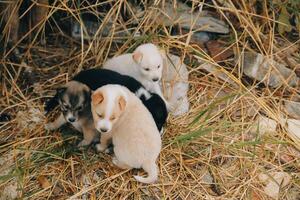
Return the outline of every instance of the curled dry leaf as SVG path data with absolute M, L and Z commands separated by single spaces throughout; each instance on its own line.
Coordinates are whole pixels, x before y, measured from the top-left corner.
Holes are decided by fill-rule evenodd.
M 51 186 L 51 184 L 45 176 L 41 175 L 37 178 L 37 180 L 43 189 L 47 188 Z

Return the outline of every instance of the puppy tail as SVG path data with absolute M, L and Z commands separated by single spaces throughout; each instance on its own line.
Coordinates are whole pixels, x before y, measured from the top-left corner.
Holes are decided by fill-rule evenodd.
M 148 173 L 148 177 L 134 176 L 135 179 L 139 182 L 148 184 L 153 183 L 157 180 L 158 176 L 158 170 L 157 166 L 154 161 L 153 163 L 148 164 L 144 166 L 143 167 L 144 170 Z

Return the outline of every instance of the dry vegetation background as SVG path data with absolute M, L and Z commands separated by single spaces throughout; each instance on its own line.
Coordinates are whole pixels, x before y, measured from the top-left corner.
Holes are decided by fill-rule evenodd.
M 161 0 L 146 2 L 140 8 L 136 2 L 126 1 L 96 1 L 92 4 L 81 1 L 63 1 L 55 0 L 48 5 L 32 1 L 24 12 L 29 15 L 34 6 L 46 9 L 48 13 L 37 26 L 31 27 L 29 23 L 20 30 L 18 41 L 9 45 L 3 38 L 10 34 L 6 27 L 2 33 L 0 73 L 0 112 L 1 116 L 0 129 L 0 199 L 156 199 L 281 199 L 300 200 L 300 130 L 298 121 L 299 83 L 300 58 L 299 45 L 300 15 L 300 2 L 291 0 L 278 0 L 274 1 L 260 0 L 189 1 L 186 6 L 195 13 L 205 10 L 204 16 L 209 15 L 223 21 L 229 29 L 229 34 L 209 33 L 210 41 L 199 41 L 192 30 L 180 30 L 180 16 L 189 12 L 181 12 L 183 2 Z M 189 67 L 190 75 L 190 85 L 189 98 L 191 105 L 191 112 L 179 117 L 169 116 L 163 138 L 163 147 L 158 161 L 160 172 L 160 179 L 156 184 L 148 185 L 138 184 L 131 175 L 142 172 L 138 170 L 124 171 L 113 166 L 110 155 L 96 153 L 93 147 L 80 150 L 75 145 L 81 136 L 69 126 L 53 132 L 47 132 L 44 128 L 45 122 L 53 119 L 57 112 L 46 118 L 43 113 L 43 102 L 55 93 L 55 89 L 81 70 L 100 66 L 109 57 L 130 51 L 143 42 L 152 42 L 169 52 L 180 56 Z M 79 40 L 70 36 L 70 28 L 75 20 L 82 25 L 81 34 L 85 33 L 84 20 L 80 18 L 82 12 L 91 12 L 98 16 L 101 21 L 96 33 L 89 38 Z M 269 61 L 266 68 L 254 61 L 258 55 Z M 278 65 L 287 68 L 288 75 L 278 75 Z M 294 119 L 297 125 L 291 129 L 285 118 Z M 108 9 L 95 9 L 107 3 L 113 5 Z M 244 66 L 257 66 L 256 74 L 251 67 L 248 74 Z M 177 13 L 174 19 L 168 15 L 167 9 Z M 297 105 L 289 109 L 286 102 L 291 102 Z M 122 15 L 125 10 L 129 17 L 126 21 Z M 200 25 L 197 31 L 208 28 Z M 0 1 L 4 5 L 9 5 L 9 1 Z M 196 26 L 190 19 L 190 27 Z M 23 14 L 21 24 L 26 20 Z M 22 1 L 18 1 L 17 7 L 21 5 Z M 17 48 L 21 54 L 14 53 Z

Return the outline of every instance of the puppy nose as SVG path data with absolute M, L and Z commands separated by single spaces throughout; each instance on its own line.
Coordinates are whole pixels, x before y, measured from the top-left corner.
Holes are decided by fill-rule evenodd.
M 152 80 L 155 82 L 159 80 L 158 78 L 153 78 Z
M 76 119 L 73 117 L 69 118 L 68 117 L 68 121 L 72 123 L 73 121 L 74 123 Z
M 106 128 L 100 128 L 100 131 L 104 133 L 108 131 Z

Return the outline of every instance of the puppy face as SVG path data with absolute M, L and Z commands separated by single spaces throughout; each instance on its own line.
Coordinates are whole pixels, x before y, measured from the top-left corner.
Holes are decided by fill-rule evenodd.
M 68 83 L 63 87 L 58 89 L 57 91 L 58 95 L 58 99 L 60 106 L 62 112 L 65 118 L 68 122 L 73 123 L 77 121 L 84 113 L 86 110 L 90 108 L 90 97 L 91 93 L 89 88 L 85 85 L 75 81 L 72 81 Z
M 163 60 L 161 55 L 159 51 L 155 45 L 151 44 L 146 44 L 138 47 L 133 54 L 133 60 L 139 65 L 141 74 L 146 80 L 156 82 L 160 80 L 162 75 L 163 64 Z
M 124 97 L 119 93 L 114 91 L 110 91 L 101 88 L 97 90 L 92 94 L 92 111 L 95 127 L 99 132 L 104 133 L 109 133 L 112 129 L 112 128 L 119 118 L 123 112 L 126 106 L 126 101 Z

